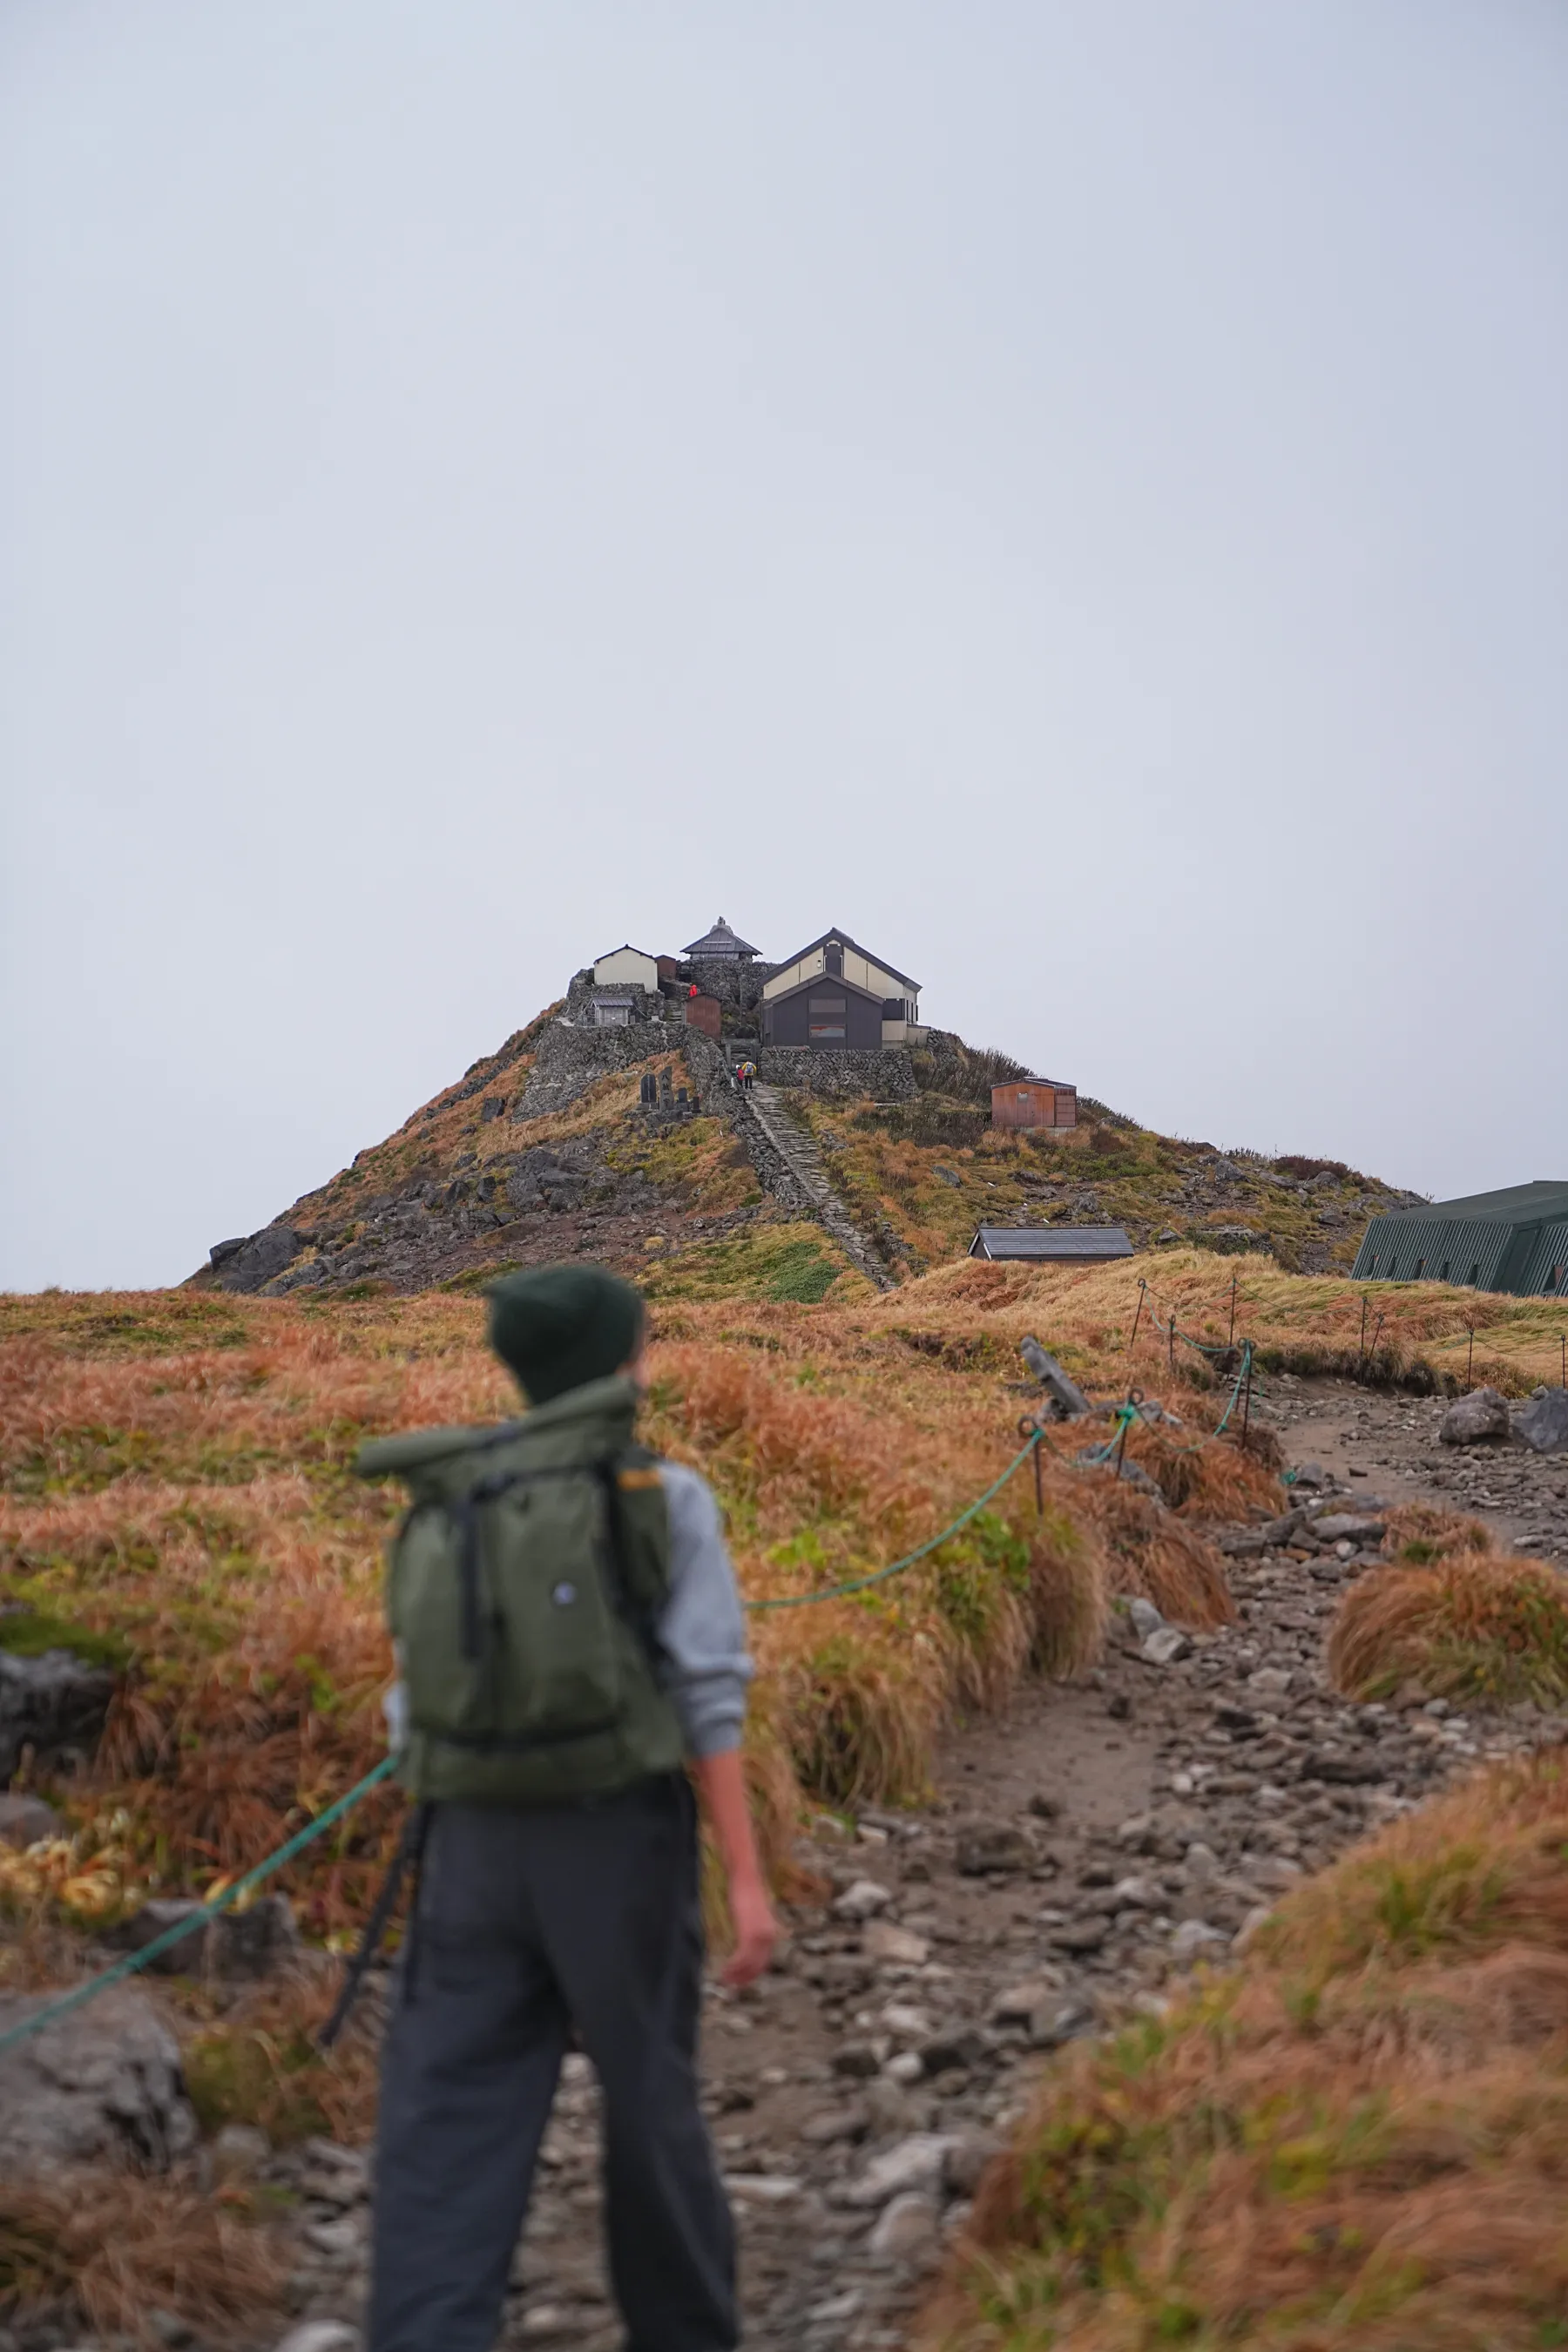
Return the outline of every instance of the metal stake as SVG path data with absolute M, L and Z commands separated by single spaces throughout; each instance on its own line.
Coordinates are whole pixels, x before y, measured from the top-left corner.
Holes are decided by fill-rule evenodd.
M 1141 1277 L 1139 1281 L 1139 1294 L 1132 1329 L 1128 1344 L 1130 1349 L 1136 1340 L 1147 1287 L 1146 1280 Z
M 1473 1325 L 1468 1327 L 1468 1339 L 1467 1361 L 1467 1374 L 1466 1390 L 1468 1394 L 1472 1388 L 1473 1355 L 1475 1330 Z
M 1234 1340 L 1237 1302 L 1237 1276 L 1233 1273 L 1230 1293 L 1229 1326 L 1227 1336 L 1227 1350 L 1234 1346 Z
M 1170 1372 L 1173 1378 L 1174 1363 L 1174 1341 L 1176 1328 L 1176 1320 L 1173 1311 L 1170 1319 L 1168 1339 L 1168 1357 Z
M 1244 1412 L 1243 1419 L 1242 1442 L 1244 1448 L 1247 1438 L 1249 1424 L 1250 1400 L 1252 1389 L 1252 1350 L 1250 1343 L 1247 1343 L 1245 1360 Z

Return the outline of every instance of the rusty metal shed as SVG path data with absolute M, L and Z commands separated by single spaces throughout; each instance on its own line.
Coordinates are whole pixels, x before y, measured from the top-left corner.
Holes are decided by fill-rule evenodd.
M 1058 1081 L 1029 1077 L 1003 1082 L 992 1087 L 992 1125 L 998 1129 L 1027 1130 L 1073 1129 L 1077 1124 L 1078 1098 L 1075 1087 Z

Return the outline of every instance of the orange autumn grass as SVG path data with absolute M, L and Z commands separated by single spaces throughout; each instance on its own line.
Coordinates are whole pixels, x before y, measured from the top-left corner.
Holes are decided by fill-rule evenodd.
M 117 1643 L 126 1665 L 93 1779 L 68 1791 L 86 1849 L 116 1815 L 141 1885 L 196 1885 L 251 1865 L 375 1760 L 388 1660 L 380 1619 L 380 1549 L 402 1500 L 395 1489 L 366 1490 L 349 1472 L 361 1440 L 395 1427 L 490 1419 L 516 1407 L 510 1386 L 483 1347 L 480 1307 L 447 1297 L 311 1307 L 185 1293 L 0 1301 L 0 1527 L 16 1603 L 3 1634 Z M 1048 1458 L 1040 1513 L 1026 1472 L 936 1556 L 869 1594 L 754 1618 L 760 1674 L 751 1761 L 764 1831 L 775 1858 L 788 1848 L 800 1789 L 828 1802 L 910 1798 L 923 1787 L 934 1732 L 956 1710 L 1001 1703 L 1031 1663 L 1060 1674 L 1096 1655 L 1114 1594 L 1142 1591 L 1181 1622 L 1213 1625 L 1231 1613 L 1222 1567 L 1200 1524 L 1278 1497 L 1269 1472 L 1227 1445 L 1196 1446 L 1206 1399 L 1196 1398 L 1187 1436 L 1140 1430 L 1130 1450 L 1181 1506 L 1167 1510 L 1110 1476 Z M 961 1370 L 851 1313 L 731 1303 L 683 1309 L 654 1349 L 649 1437 L 710 1473 L 726 1506 L 743 1586 L 753 1599 L 792 1596 L 875 1569 L 939 1530 L 990 1483 L 1017 1447 L 1015 1360 L 1000 1349 Z M 395 1829 L 398 1799 L 382 1793 L 321 1843 L 287 1882 L 310 1934 L 342 1935 L 360 1917 Z M 972 1306 L 961 1293 L 952 1334 L 964 1338 Z
M 1055 2063 L 1012 2149 L 982 2187 L 970 2232 L 917 2339 L 925 2352 L 1140 2352 L 1163 2342 L 1270 2352 L 1520 2352 L 1559 2342 L 1568 2303 L 1568 1770 L 1558 1748 L 1525 1763 L 1494 1769 L 1353 1851 L 1286 1902 L 1233 1976 L 1200 1985 L 1171 2012 Z

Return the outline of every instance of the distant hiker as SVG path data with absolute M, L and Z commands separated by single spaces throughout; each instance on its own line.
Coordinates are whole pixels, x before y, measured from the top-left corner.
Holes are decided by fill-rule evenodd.
M 738 1074 L 741 1085 L 743 1090 L 750 1090 L 756 1075 L 756 1066 L 751 1059 L 741 1062 Z
M 490 1291 L 489 1339 L 532 1409 L 500 1429 L 428 1431 L 372 1444 L 360 1458 L 364 1475 L 405 1477 L 415 1506 L 393 1548 L 387 1596 L 409 1727 L 405 1769 L 424 1832 L 417 1886 L 382 2064 L 368 2352 L 488 2352 L 500 2331 L 508 2276 L 563 2059 L 574 2034 L 604 2088 L 609 2267 L 634 2352 L 730 2352 L 740 2342 L 731 2221 L 700 2105 L 695 2062 L 702 1960 L 696 1809 L 685 1766 L 689 1758 L 727 1875 L 737 1944 L 726 1979 L 744 1985 L 766 1969 L 778 1935 L 754 1847 L 739 1753 L 750 1664 L 742 1613 L 714 1498 L 701 1477 L 635 1444 L 632 1427 L 643 1386 L 643 1307 L 635 1290 L 602 1268 L 558 1265 L 509 1276 Z

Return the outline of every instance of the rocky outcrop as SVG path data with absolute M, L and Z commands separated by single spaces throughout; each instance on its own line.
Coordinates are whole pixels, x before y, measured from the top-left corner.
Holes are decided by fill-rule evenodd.
M 246 1238 L 221 1242 L 211 1246 L 210 1262 L 220 1288 L 236 1293 L 255 1293 L 284 1271 L 306 1246 L 305 1237 L 288 1223 L 274 1223 Z
M 0 1783 L 9 1782 L 28 1748 L 38 1761 L 55 1765 L 90 1753 L 102 1730 L 115 1684 L 110 1671 L 86 1663 L 68 1649 L 50 1649 L 37 1656 L 20 1656 L 0 1650 Z
M 185 2095 L 177 2044 L 145 1994 L 119 1987 L 43 2028 L 0 2055 L 0 2178 L 107 2159 L 131 2160 L 160 2171 L 194 2148 L 196 2121 Z M 58 1995 L 0 1998 L 0 2035 L 38 2011 Z

